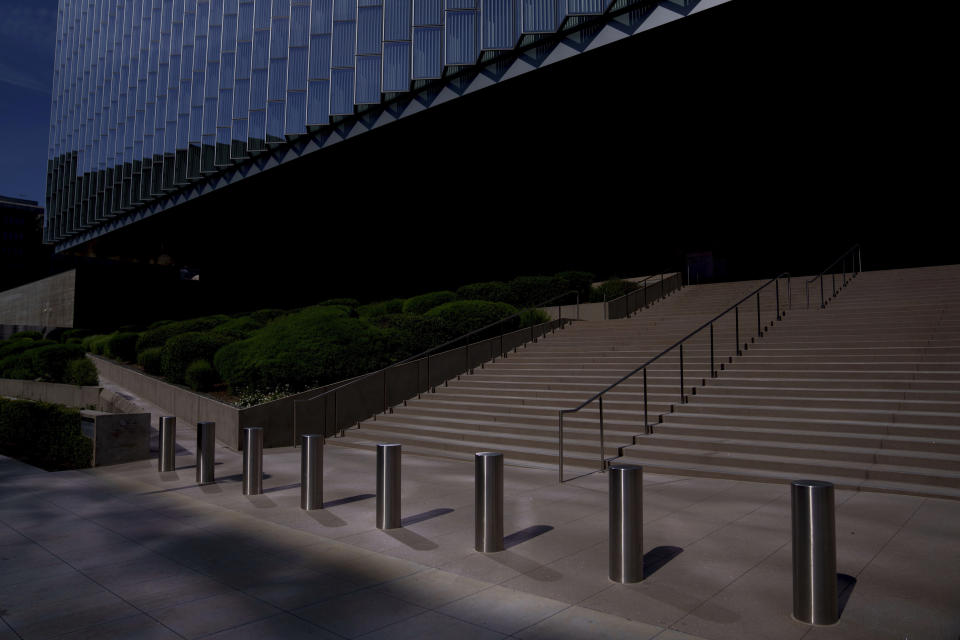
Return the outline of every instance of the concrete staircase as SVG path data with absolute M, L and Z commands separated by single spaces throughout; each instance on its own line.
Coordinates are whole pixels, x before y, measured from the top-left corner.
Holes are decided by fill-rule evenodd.
M 709 331 L 684 344 L 685 403 L 681 403 L 678 349 L 648 368 L 648 416 L 655 433 L 645 436 L 642 376 L 638 374 L 604 395 L 605 450 L 599 448 L 599 416 L 596 402 L 565 418 L 565 476 L 599 469 L 601 457 L 644 465 L 649 471 L 777 482 L 807 477 L 830 480 L 839 487 L 960 498 L 960 277 L 960 266 L 862 273 L 824 309 L 805 309 L 801 278 L 793 281 L 793 307 L 777 322 L 772 286 L 763 291 L 760 308 L 762 338 L 750 339 L 757 334 L 757 303 L 752 297 L 739 307 L 740 343 L 736 342 L 733 313 L 714 325 L 716 377 L 710 378 Z M 763 283 L 758 281 L 687 287 L 629 319 L 601 322 L 580 322 L 464 377 L 367 422 L 327 444 L 368 447 L 377 442 L 399 442 L 410 453 L 466 458 L 481 450 L 502 451 L 508 464 L 556 467 L 558 460 L 558 409 L 575 407 L 660 352 Z M 786 309 L 787 292 L 781 284 L 781 309 Z
M 651 471 L 781 482 L 806 477 L 833 481 L 838 487 L 960 498 L 960 266 L 862 273 L 823 310 L 796 311 L 755 345 L 657 425 L 654 435 L 638 437 L 636 445 L 624 449 L 621 461 L 642 464 Z
M 503 451 L 507 464 L 556 467 L 558 458 L 558 409 L 573 407 L 611 384 L 757 287 L 762 280 L 685 287 L 630 318 L 611 321 L 579 322 L 461 378 L 366 422 L 342 438 L 328 438 L 328 444 L 367 447 L 377 442 L 398 442 L 411 453 L 467 458 L 481 450 Z M 611 458 L 643 431 L 642 378 L 636 377 L 604 397 L 604 417 L 606 445 L 603 457 Z M 584 472 L 600 468 L 599 414 L 595 403 L 565 420 L 565 462 L 572 472 Z M 671 371 L 673 356 L 651 370 L 648 379 L 651 422 L 670 410 L 670 403 L 679 399 L 679 379 Z M 691 384 L 708 375 L 709 357 L 707 333 L 685 348 L 685 365 Z M 761 301 L 761 316 L 766 326 L 776 316 L 773 289 Z M 732 327 L 716 334 L 718 342 L 722 334 L 733 350 Z M 756 306 L 752 301 L 747 317 L 756 326 Z M 670 385 L 676 388 L 676 398 L 670 399 L 665 390 Z M 785 290 L 780 293 L 784 306 L 787 298 Z

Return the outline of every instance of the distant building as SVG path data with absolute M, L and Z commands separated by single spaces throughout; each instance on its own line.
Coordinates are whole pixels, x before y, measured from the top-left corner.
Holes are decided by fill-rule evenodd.
M 0 195 L 0 291 L 22 284 L 43 275 L 46 267 L 45 259 L 50 250 L 42 246 L 43 208 L 35 201 Z

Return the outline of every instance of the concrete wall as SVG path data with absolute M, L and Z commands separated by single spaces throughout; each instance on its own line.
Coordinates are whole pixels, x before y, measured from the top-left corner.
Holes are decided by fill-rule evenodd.
M 239 446 L 240 410 L 233 406 L 193 392 L 188 389 L 168 383 L 127 366 L 96 356 L 90 355 L 101 377 L 117 384 L 136 396 L 156 405 L 177 418 L 181 422 L 194 425 L 202 421 L 212 421 L 216 423 L 216 438 L 231 449 L 237 450 Z
M 106 466 L 151 458 L 150 445 L 150 421 L 151 417 L 149 413 L 131 413 L 115 414 L 98 411 L 82 411 L 82 416 L 85 423 L 92 424 L 91 433 L 86 434 L 94 441 L 92 466 Z
M 0 325 L 10 325 L 44 327 L 73 327 L 75 315 L 76 281 L 76 270 L 71 270 L 15 288 L 0 292 Z
M 67 384 L 8 379 L 0 379 L 0 396 L 6 396 L 21 399 L 31 400 L 63 405 L 75 408 L 99 407 L 99 398 L 102 388 L 95 386 L 80 386 Z

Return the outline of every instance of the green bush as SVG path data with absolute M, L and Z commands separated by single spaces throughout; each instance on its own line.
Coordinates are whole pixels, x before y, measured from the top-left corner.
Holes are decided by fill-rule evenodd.
M 150 347 L 163 347 L 171 337 L 187 333 L 191 333 L 208 331 L 219 325 L 226 323 L 231 319 L 228 315 L 217 315 L 172 322 L 166 322 L 159 326 L 153 327 L 142 333 L 136 345 L 137 354 Z
M 143 368 L 145 372 L 154 375 L 161 375 L 161 359 L 162 347 L 151 347 L 140 352 L 137 356 L 137 363 Z
M 64 382 L 70 384 L 89 386 L 95 386 L 99 384 L 98 373 L 94 363 L 85 357 L 69 361 L 67 365 Z
M 42 340 L 37 341 L 30 338 L 19 338 L 15 339 L 11 338 L 6 341 L 0 342 L 0 360 L 23 352 L 31 348 L 51 344 L 57 344 L 52 341 Z
M 86 351 L 98 355 L 106 355 L 106 347 L 107 343 L 113 334 L 96 334 L 84 338 L 81 344 Z
M 350 308 L 355 308 L 359 306 L 358 300 L 351 298 L 332 298 L 319 303 L 318 306 L 344 306 Z
M 451 340 L 517 313 L 517 309 L 506 303 L 498 302 L 478 301 L 474 300 L 449 302 L 432 309 L 425 314 L 426 317 L 437 319 L 442 325 L 444 341 Z M 498 332 L 515 328 L 515 321 L 498 327 Z M 476 338 L 481 339 L 483 335 Z
M 639 288 L 637 283 L 617 278 L 613 278 L 606 281 L 597 287 L 593 288 L 591 294 L 591 302 L 601 302 L 605 300 L 609 301 L 627 294 L 628 293 Z
M 12 339 L 28 338 L 32 340 L 39 340 L 43 339 L 43 335 L 39 332 L 35 331 L 21 331 L 15 333 L 11 335 L 9 339 L 14 340 Z
M 359 317 L 373 318 L 390 314 L 398 314 L 402 313 L 405 300 L 400 298 L 365 305 L 361 306 L 357 309 Z
M 509 297 L 507 302 L 518 307 L 528 307 L 537 305 L 555 296 L 562 294 L 566 289 L 563 282 L 555 276 L 520 276 L 507 283 L 509 290 Z
M 520 312 L 519 323 L 520 328 L 533 326 L 547 322 L 551 320 L 550 316 L 541 309 L 533 308 L 531 309 L 526 309 Z
M 342 306 L 313 306 L 277 319 L 249 338 L 226 346 L 217 352 L 213 361 L 217 371 L 234 393 L 254 389 L 266 389 L 287 385 L 294 391 L 341 380 L 383 367 L 393 362 L 400 349 L 395 331 L 377 326 L 365 319 L 351 318 Z
M 54 471 L 90 467 L 92 453 L 92 441 L 81 434 L 80 423 L 80 413 L 76 410 L 56 405 L 22 400 L 11 400 L 0 398 L 0 453 L 49 471 Z
M 403 305 L 403 312 L 407 313 L 422 314 L 440 305 L 457 300 L 457 294 L 451 291 L 438 291 L 424 294 L 407 299 Z
M 287 311 L 276 309 L 263 309 L 252 312 L 248 316 L 253 320 L 263 325 L 277 318 L 287 314 Z
M 212 333 L 190 332 L 170 337 L 161 351 L 161 374 L 172 382 L 179 384 L 184 382 L 184 378 L 187 367 L 194 361 L 203 359 L 212 360 L 216 352 L 222 347 L 234 341 L 233 337 Z
M 105 340 L 104 348 L 104 354 L 108 357 L 126 362 L 135 362 L 137 358 L 136 347 L 140 334 L 135 332 L 113 333 Z
M 593 282 L 596 276 L 592 273 L 579 271 L 565 271 L 556 274 L 554 277 L 559 281 L 561 290 L 557 293 L 573 290 L 579 292 L 581 301 L 585 302 L 589 300 Z M 565 304 L 569 303 L 564 301 Z
M 215 384 L 219 381 L 219 377 L 208 359 L 198 359 L 191 363 L 187 368 L 185 374 L 185 381 L 188 386 L 195 391 L 203 392 L 212 389 Z
M 242 316 L 230 320 L 213 328 L 210 333 L 220 334 L 230 336 L 236 339 L 243 339 L 248 337 L 255 331 L 263 327 L 265 323 L 259 322 L 248 316 Z
M 447 336 L 442 319 L 423 315 L 395 313 L 371 317 L 369 321 L 379 327 L 396 332 L 398 350 L 396 356 L 396 360 L 401 360 L 421 353 L 445 341 Z
M 509 302 L 511 294 L 510 289 L 505 282 L 492 281 L 469 284 L 461 287 L 457 289 L 457 294 L 460 300 L 483 300 L 497 302 Z
M 68 329 L 62 332 L 59 336 L 60 342 L 66 342 L 72 339 L 82 339 L 92 334 L 91 330 L 75 328 L 76 329 Z

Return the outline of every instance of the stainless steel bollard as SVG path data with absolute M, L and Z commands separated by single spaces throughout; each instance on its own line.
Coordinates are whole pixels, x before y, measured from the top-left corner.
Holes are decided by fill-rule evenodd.
M 242 490 L 242 495 L 259 495 L 263 493 L 262 485 L 263 473 L 263 428 L 259 427 L 242 428 L 243 447 Z
M 609 466 L 609 576 L 612 581 L 620 583 L 634 583 L 643 580 L 642 497 L 643 495 L 642 466 L 623 464 Z
M 176 418 L 172 416 L 163 416 L 159 418 L 159 445 L 158 472 L 169 472 L 175 470 L 176 430 Z
M 308 510 L 323 509 L 323 454 L 324 436 L 319 434 L 301 435 L 301 509 Z
M 475 550 L 484 553 L 500 551 L 504 550 L 503 517 L 503 454 L 494 452 L 480 452 L 475 454 Z
M 210 484 L 214 482 L 215 442 L 215 422 L 199 422 L 197 426 L 196 478 L 197 483 L 202 485 L 206 484 Z
M 401 444 L 377 444 L 377 452 L 376 525 L 378 529 L 392 529 L 401 527 Z
M 800 622 L 817 625 L 830 625 L 836 623 L 839 617 L 838 604 L 834 502 L 834 487 L 832 483 L 812 480 L 797 480 L 791 486 L 793 569 L 793 617 Z

